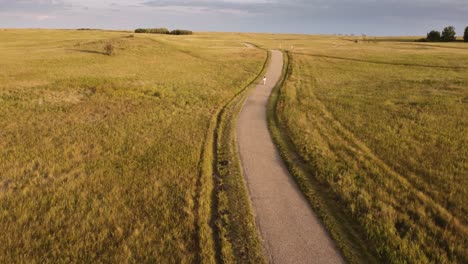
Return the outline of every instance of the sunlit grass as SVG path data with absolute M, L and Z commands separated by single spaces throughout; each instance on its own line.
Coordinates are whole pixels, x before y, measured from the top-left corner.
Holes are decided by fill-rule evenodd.
M 271 49 L 288 49 L 291 56 L 291 71 L 278 99 L 277 116 L 299 154 L 313 171 L 314 183 L 320 183 L 319 189 L 327 189 L 339 205 L 335 208 L 361 228 L 369 251 L 392 263 L 411 262 L 467 262 L 467 148 L 468 48 L 465 43 L 416 43 L 410 38 L 379 38 L 370 42 L 355 42 L 358 37 L 304 36 L 298 35 L 198 33 L 190 36 L 151 35 L 120 32 L 36 30 L 0 30 L 0 233 L 0 262 L 154 262 L 163 263 L 212 262 L 216 259 L 258 262 L 262 260 L 245 189 L 235 155 L 234 122 L 241 100 L 234 100 L 220 120 L 217 142 L 213 136 L 214 122 L 221 108 L 259 74 L 266 58 L 265 51 L 245 48 L 242 42 L 249 42 Z M 224 184 L 233 188 L 216 190 L 211 175 L 214 164 Z M 110 42 L 115 48 L 115 56 L 104 55 L 104 46 Z M 218 153 L 211 153 L 214 143 L 220 144 Z M 213 207 L 213 196 L 220 200 L 217 208 Z
M 197 181 L 200 174 L 201 153 L 208 133 L 210 120 L 223 103 L 245 87 L 261 70 L 265 57 L 264 51 L 244 48 L 238 40 L 212 41 L 213 35 L 205 41 L 203 36 L 197 37 L 138 35 L 122 32 L 83 31 L 13 30 L 1 30 L 0 35 L 0 231 L 0 262 L 118 262 L 142 262 L 175 263 L 213 260 L 215 253 L 213 248 L 200 249 L 200 240 L 213 240 L 210 228 L 200 228 L 202 219 L 210 219 L 210 210 L 197 210 L 200 204 L 210 204 L 210 197 L 200 196 Z M 112 43 L 115 48 L 115 56 L 103 55 L 106 43 Z
M 314 172 L 313 178 L 324 184 L 335 194 L 343 208 L 365 231 L 365 238 L 371 242 L 371 246 L 383 260 L 393 263 L 445 263 L 456 262 L 463 263 L 467 261 L 467 213 L 468 137 L 466 120 L 468 91 L 468 47 L 463 43 L 440 44 L 440 46 L 408 42 L 387 42 L 355 43 L 341 38 L 327 37 L 320 39 L 299 37 L 288 42 L 291 56 L 290 76 L 281 91 L 276 111 L 279 120 L 300 155 Z M 264 45 L 271 46 L 277 45 L 278 41 L 263 40 Z

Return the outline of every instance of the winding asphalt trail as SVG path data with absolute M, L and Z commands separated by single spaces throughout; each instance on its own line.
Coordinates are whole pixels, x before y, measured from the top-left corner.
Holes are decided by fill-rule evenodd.
M 253 206 L 257 224 L 263 241 L 264 251 L 270 263 L 292 263 L 296 264 L 303 263 L 343 263 L 340 253 L 336 249 L 332 241 L 311 209 L 287 170 L 274 145 L 267 126 L 267 104 L 269 96 L 281 76 L 283 65 L 283 54 L 278 51 L 272 51 L 271 63 L 266 74 L 267 84 L 260 83 L 248 98 L 240 114 L 237 131 L 240 156 Z

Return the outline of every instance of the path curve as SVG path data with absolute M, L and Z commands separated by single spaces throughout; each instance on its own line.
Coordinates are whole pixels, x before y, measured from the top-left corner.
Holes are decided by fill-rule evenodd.
M 256 48 L 253 44 L 249 43 L 243 43 L 243 45 L 247 48 L 252 49 Z
M 263 247 L 269 263 L 292 263 L 296 264 L 303 263 L 344 263 L 334 244 L 310 207 L 287 170 L 274 145 L 268 129 L 267 120 L 267 109 L 268 99 L 274 87 L 281 77 L 283 65 L 283 54 L 279 51 L 272 51 L 271 63 L 266 74 L 267 85 L 259 84 L 248 98 L 239 116 L 237 133 L 240 157 L 255 214 L 256 222 L 263 240 Z

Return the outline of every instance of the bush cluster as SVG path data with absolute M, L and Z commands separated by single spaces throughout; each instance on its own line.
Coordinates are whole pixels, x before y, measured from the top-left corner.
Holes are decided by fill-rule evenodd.
M 158 34 L 162 34 L 181 35 L 192 35 L 193 33 L 192 31 L 186 30 L 182 30 L 178 29 L 170 31 L 166 28 L 140 28 L 135 30 L 135 33 L 143 33 Z
M 436 42 L 441 41 L 441 33 L 439 31 L 433 30 L 431 31 L 427 34 L 427 38 L 426 39 L 427 41 Z
M 173 30 L 169 33 L 172 35 L 191 35 L 194 33 L 191 31 L 187 30 L 183 30 L 175 29 L 177 30 Z
M 452 26 L 447 26 L 449 27 L 445 27 L 442 33 L 436 30 L 433 30 L 428 33 L 426 39 L 422 39 L 418 41 L 421 41 L 438 42 L 442 41 L 445 42 L 449 42 L 456 41 L 456 32 L 454 27 Z M 467 38 L 466 38 L 468 27 L 465 31 L 465 42 Z
M 135 33 L 143 33 L 160 34 L 168 34 L 171 32 L 166 28 L 146 28 L 148 29 L 142 28 L 140 28 L 135 30 Z

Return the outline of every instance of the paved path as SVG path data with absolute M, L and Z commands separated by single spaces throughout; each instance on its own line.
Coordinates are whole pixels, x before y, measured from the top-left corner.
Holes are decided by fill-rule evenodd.
M 255 46 L 249 43 L 242 43 L 247 47 L 245 48 L 254 49 L 255 47 Z
M 264 250 L 270 263 L 292 263 L 296 264 L 305 263 L 343 263 L 342 259 L 328 235 L 309 206 L 302 194 L 289 174 L 274 145 L 268 129 L 266 112 L 268 98 L 274 86 L 278 81 L 281 75 L 283 64 L 283 54 L 278 51 L 272 51 L 272 58 L 267 74 L 267 85 L 259 84 L 247 100 L 240 114 L 237 131 L 240 156 L 256 217 L 256 222 L 263 240 Z

